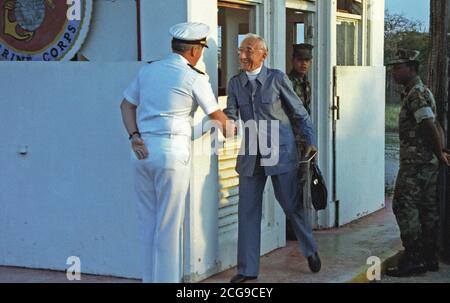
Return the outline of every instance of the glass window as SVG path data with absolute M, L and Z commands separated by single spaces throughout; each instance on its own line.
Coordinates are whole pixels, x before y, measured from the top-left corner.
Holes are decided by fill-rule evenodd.
M 362 46 L 366 43 L 367 37 L 363 37 L 368 33 L 365 29 L 366 23 L 364 20 L 364 4 L 363 0 L 337 0 L 337 7 L 336 34 L 337 52 L 336 57 L 337 65 L 348 65 L 346 66 L 362 65 L 364 58 L 365 51 Z
M 358 32 L 359 22 L 355 20 L 339 20 L 338 18 L 337 23 L 336 31 L 337 47 L 337 65 L 345 65 L 347 66 L 358 65 L 358 52 L 359 38 Z
M 296 33 L 297 31 L 296 40 L 296 44 L 305 43 L 305 24 L 303 23 L 297 23 L 296 26 Z

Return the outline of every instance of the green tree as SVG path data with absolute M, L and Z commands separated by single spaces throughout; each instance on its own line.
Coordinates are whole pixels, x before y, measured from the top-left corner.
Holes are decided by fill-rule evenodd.
M 429 42 L 429 33 L 425 32 L 423 23 L 420 21 L 408 18 L 401 14 L 391 14 L 387 9 L 385 12 L 385 47 L 384 51 L 385 63 L 388 62 L 399 48 L 412 49 L 420 51 L 419 60 L 421 64 L 420 75 L 422 80 L 426 81 L 428 72 Z M 399 94 L 402 88 L 396 85 L 395 85 L 388 72 L 386 91 L 386 100 L 390 103 L 399 101 Z

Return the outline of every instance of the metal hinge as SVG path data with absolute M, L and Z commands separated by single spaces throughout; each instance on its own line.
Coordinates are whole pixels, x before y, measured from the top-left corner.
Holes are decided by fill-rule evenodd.
M 332 112 L 332 116 L 334 120 L 339 120 L 340 118 L 340 109 L 339 111 L 340 103 L 340 98 L 341 97 L 337 96 L 337 67 L 334 67 L 333 72 L 333 103 L 331 107 Z
M 339 120 L 340 118 L 340 98 L 339 96 L 335 96 L 333 99 L 333 104 L 331 108 L 331 109 L 333 112 L 333 116 L 335 120 Z

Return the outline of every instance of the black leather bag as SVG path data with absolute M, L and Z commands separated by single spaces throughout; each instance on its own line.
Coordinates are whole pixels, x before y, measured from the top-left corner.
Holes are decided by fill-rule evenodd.
M 324 179 L 320 170 L 316 163 L 310 163 L 311 175 L 311 184 L 310 184 L 312 203 L 315 210 L 321 210 L 326 209 L 327 205 L 327 198 L 328 194 Z

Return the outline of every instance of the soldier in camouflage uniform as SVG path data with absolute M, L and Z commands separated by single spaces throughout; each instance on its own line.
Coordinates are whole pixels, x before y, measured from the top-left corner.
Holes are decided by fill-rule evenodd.
M 312 60 L 312 52 L 313 46 L 309 44 L 298 44 L 294 46 L 294 50 L 292 62 L 293 68 L 288 75 L 293 85 L 293 87 L 296 93 L 303 102 L 304 105 L 309 114 L 311 114 L 310 105 L 311 107 L 311 86 L 307 76 Z M 303 140 L 300 136 L 298 140 Z
M 439 203 L 437 197 L 437 186 L 439 166 L 440 161 L 449 166 L 449 155 L 443 150 L 443 131 L 436 118 L 436 104 L 432 93 L 422 82 L 418 75 L 419 64 L 417 60 L 419 51 L 399 50 L 394 60 L 388 65 L 392 65 L 392 73 L 394 80 L 405 88 L 402 94 L 402 105 L 399 117 L 400 155 L 400 168 L 396 183 L 393 201 L 393 209 L 400 230 L 402 242 L 405 249 L 397 265 L 386 270 L 386 274 L 390 276 L 403 277 L 410 276 L 428 271 L 438 271 L 439 267 L 438 263 L 439 211 Z
M 294 49 L 292 61 L 293 68 L 288 75 L 293 85 L 295 92 L 302 101 L 305 108 L 311 116 L 311 86 L 307 76 L 312 60 L 312 52 L 313 46 L 309 44 L 297 44 L 293 46 Z M 293 127 L 294 134 L 296 139 L 298 154 L 298 158 L 301 159 L 304 157 L 304 151 L 307 145 L 303 135 L 299 129 Z M 298 181 L 302 193 L 304 192 L 307 181 L 308 167 L 307 163 L 302 163 L 299 168 Z M 286 228 L 286 232 L 287 240 L 296 240 L 295 235 L 291 228 L 291 224 L 287 221 Z M 291 122 L 293 118 L 289 115 Z M 303 193 L 300 197 L 303 198 Z M 302 199 L 301 203 L 303 203 Z

